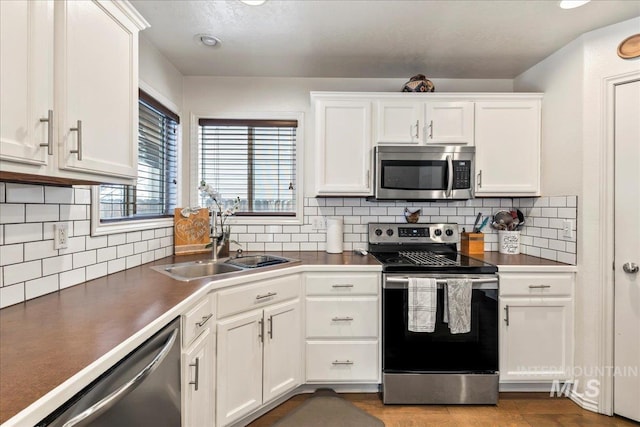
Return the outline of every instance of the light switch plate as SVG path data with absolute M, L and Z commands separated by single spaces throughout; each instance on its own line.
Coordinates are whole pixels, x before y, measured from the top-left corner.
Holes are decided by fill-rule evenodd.
M 572 238 L 573 236 L 573 221 L 571 220 L 565 219 L 564 221 L 563 219 L 562 237 L 567 238 Z

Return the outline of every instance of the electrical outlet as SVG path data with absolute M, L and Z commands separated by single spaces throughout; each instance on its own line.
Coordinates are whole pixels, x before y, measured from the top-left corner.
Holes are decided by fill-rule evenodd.
M 567 238 L 572 238 L 573 236 L 573 222 L 574 221 L 565 219 L 564 221 L 563 219 L 562 237 Z
M 314 230 L 318 230 L 325 229 L 326 227 L 326 222 L 324 217 L 317 217 L 312 219 L 312 229 Z
M 68 247 L 68 227 L 67 223 L 60 222 L 54 224 L 54 249 L 63 249 Z

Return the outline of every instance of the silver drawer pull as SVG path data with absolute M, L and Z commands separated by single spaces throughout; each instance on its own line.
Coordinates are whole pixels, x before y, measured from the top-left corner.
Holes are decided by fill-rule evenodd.
M 195 381 L 191 381 L 187 384 L 194 385 L 194 390 L 198 392 L 199 384 L 199 358 L 195 358 L 195 363 L 191 364 L 188 365 L 191 367 L 195 367 Z
M 256 296 L 256 300 L 259 300 L 272 297 L 277 295 L 277 292 L 269 292 L 266 294 L 262 295 L 258 295 Z
M 207 322 L 208 320 L 212 318 L 213 314 L 212 313 L 208 315 L 203 317 L 201 321 L 197 322 L 196 323 L 197 326 L 200 327 L 204 326 Z
M 333 321 L 337 322 L 340 321 L 351 321 L 355 320 L 351 317 L 333 317 L 332 320 Z
M 83 157 L 82 132 L 82 122 L 81 120 L 77 120 L 77 122 L 76 127 L 68 129 L 71 131 L 73 131 L 77 132 L 77 149 L 73 150 L 68 151 L 73 154 L 77 154 L 77 158 L 80 162 L 81 161 Z
M 352 288 L 355 286 L 352 284 L 336 284 L 331 286 L 334 288 Z
M 39 147 L 48 147 L 47 152 L 48 150 L 48 155 L 53 155 L 53 144 L 52 140 L 53 136 L 53 110 L 48 110 L 47 118 L 40 118 L 40 122 L 47 122 L 47 143 L 41 143 Z
M 353 361 L 349 360 L 342 361 L 336 360 L 331 363 L 334 365 L 353 365 L 354 363 Z
M 529 285 L 529 288 L 532 289 L 542 289 L 549 288 L 552 286 L 550 285 Z

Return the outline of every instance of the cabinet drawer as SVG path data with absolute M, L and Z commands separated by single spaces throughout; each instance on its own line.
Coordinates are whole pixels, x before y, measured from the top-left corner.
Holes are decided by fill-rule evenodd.
M 324 274 L 311 273 L 306 275 L 306 295 L 378 295 L 380 288 L 380 275 L 377 273 L 346 273 Z
M 504 296 L 508 295 L 519 296 L 572 296 L 573 290 L 574 273 L 499 273 L 500 285 L 500 295 Z
M 331 337 L 337 338 L 349 337 L 378 338 L 378 312 L 379 302 L 378 297 L 340 298 L 315 298 L 309 297 L 306 301 L 306 322 L 307 338 L 320 337 L 324 338 Z
M 300 275 L 292 275 L 279 278 L 267 280 L 226 290 L 220 291 L 218 294 L 217 314 L 219 318 L 246 311 L 266 305 L 299 297 L 300 293 Z
M 213 305 L 211 302 L 210 296 L 208 296 L 200 301 L 182 316 L 183 346 L 185 348 L 189 346 L 197 337 L 213 323 Z
M 378 341 L 349 342 L 341 341 L 324 341 L 320 342 L 308 341 L 306 345 L 307 365 L 306 372 L 307 382 L 379 382 L 380 367 L 379 369 Z

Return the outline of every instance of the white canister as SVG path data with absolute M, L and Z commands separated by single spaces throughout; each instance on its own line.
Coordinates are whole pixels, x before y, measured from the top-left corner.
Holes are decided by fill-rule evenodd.
M 499 230 L 498 235 L 499 253 L 504 254 L 520 254 L 520 231 L 507 231 Z
M 343 253 L 343 219 L 336 217 L 327 217 L 327 228 L 326 251 L 328 253 Z

